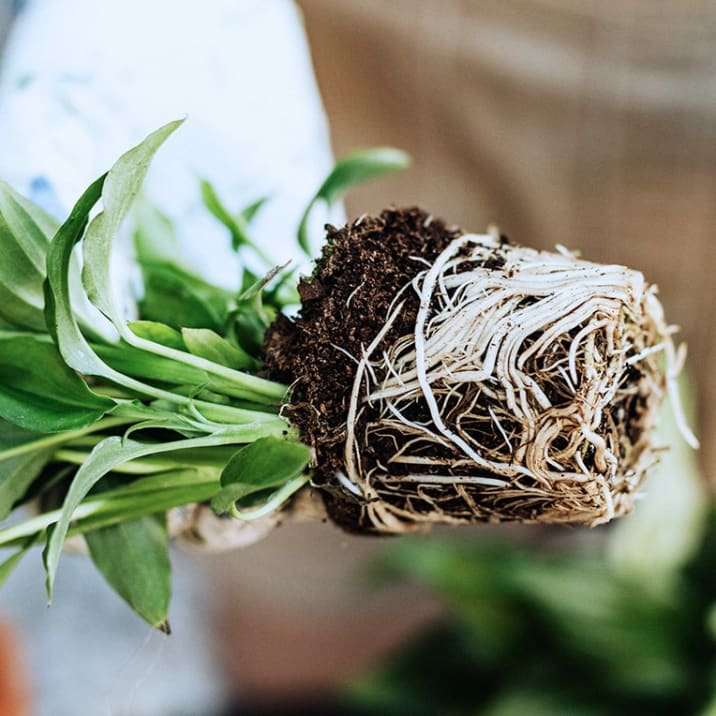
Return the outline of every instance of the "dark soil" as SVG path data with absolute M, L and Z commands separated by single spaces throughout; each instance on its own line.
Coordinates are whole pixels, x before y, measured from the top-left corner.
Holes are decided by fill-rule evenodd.
M 281 316 L 268 332 L 266 342 L 266 365 L 272 377 L 292 385 L 291 405 L 285 407 L 285 415 L 300 430 L 303 441 L 315 447 L 317 462 L 315 482 L 323 487 L 329 516 L 346 529 L 362 530 L 360 505 L 339 489 L 334 489 L 336 471 L 342 469 L 347 409 L 355 372 L 355 362 L 350 356 L 359 357 L 383 326 L 390 306 L 398 290 L 406 284 L 462 232 L 417 208 L 385 210 L 378 218 L 363 217 L 343 229 L 327 226 L 327 243 L 311 277 L 302 279 L 298 289 L 303 303 L 300 314 L 294 322 Z M 405 308 L 385 338 L 386 344 L 413 330 L 419 301 L 413 291 L 405 291 Z

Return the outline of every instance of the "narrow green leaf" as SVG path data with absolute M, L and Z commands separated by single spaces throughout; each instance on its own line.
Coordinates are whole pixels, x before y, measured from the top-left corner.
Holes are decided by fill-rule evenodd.
M 154 321 L 143 320 L 128 322 L 129 329 L 138 337 L 172 348 L 179 350 L 187 350 L 180 331 L 166 324 Z
M 252 303 L 247 303 L 238 306 L 231 314 L 231 323 L 236 341 L 248 351 L 255 355 L 260 355 L 264 342 L 266 330 L 272 321 L 271 316 L 276 317 L 276 310 L 270 307 L 263 307 L 261 315 L 257 313 Z
M 115 345 L 97 345 L 93 347 L 99 357 L 114 369 L 128 376 L 162 382 L 166 384 L 183 385 L 191 386 L 198 390 L 209 384 L 209 377 L 205 372 L 192 366 L 162 356 L 158 356 L 121 342 Z
M 82 334 L 70 304 L 68 271 L 72 248 L 82 237 L 89 212 L 102 193 L 104 211 L 93 220 L 85 240 L 85 262 L 83 278 L 88 294 L 96 305 L 112 322 L 122 338 L 135 347 L 195 366 L 234 386 L 234 395 L 261 403 L 274 404 L 284 399 L 285 387 L 257 376 L 246 374 L 138 337 L 128 328 L 109 288 L 110 278 L 109 253 L 113 236 L 126 215 L 153 153 L 177 123 L 172 123 L 152 134 L 140 145 L 124 155 L 110 171 L 111 181 L 108 190 L 102 191 L 104 180 L 110 181 L 110 176 L 97 180 L 83 195 L 51 243 L 47 260 L 46 305 L 45 309 L 48 326 L 66 363 L 81 373 L 104 377 L 134 391 L 187 405 L 190 399 L 142 383 L 113 369 L 99 358 Z
M 410 157 L 405 152 L 389 147 L 382 147 L 355 151 L 339 159 L 331 172 L 318 190 L 306 209 L 299 226 L 298 233 L 298 244 L 308 255 L 312 256 L 307 227 L 310 212 L 318 201 L 324 201 L 329 207 L 344 196 L 350 188 L 356 185 L 408 167 L 410 163 Z
M 209 453 L 206 459 L 194 461 L 203 463 L 199 466 L 186 466 L 179 469 L 175 468 L 161 473 L 140 477 L 127 484 L 109 489 L 88 497 L 87 503 L 96 498 L 106 503 L 112 500 L 120 500 L 151 493 L 159 494 L 169 490 L 176 490 L 195 487 L 201 485 L 214 487 L 215 491 L 220 488 L 220 475 L 223 468 L 236 450 L 230 446 L 223 446 L 215 448 L 207 448 L 191 451 L 192 456 L 205 451 Z M 170 454 L 175 460 L 175 465 L 184 465 L 183 455 L 186 451 L 179 450 Z
M 0 182 L 0 254 L 2 258 L 0 265 L 0 317 L 12 325 L 36 331 L 45 331 L 43 282 L 45 277 L 45 256 L 50 239 L 58 224 L 38 207 L 22 197 L 4 182 Z
M 245 271 L 242 283 L 242 289 L 236 300 L 236 307 L 231 313 L 227 325 L 232 326 L 235 341 L 251 354 L 260 355 L 262 350 L 266 331 L 275 319 L 278 311 L 275 306 L 264 303 L 266 299 L 271 299 L 271 294 L 265 290 L 267 285 L 285 269 L 285 265 L 275 267 L 262 277 L 257 277 L 249 272 Z
M 34 255 L 34 260 L 39 261 L 39 265 L 44 266 L 44 256 L 46 252 L 47 245 L 59 228 L 60 222 L 39 206 L 12 189 L 6 182 L 0 180 L 0 210 L 7 224 L 16 236 L 22 236 L 35 246 Z
M 383 147 L 355 151 L 339 159 L 331 172 L 317 192 L 316 198 L 321 199 L 330 205 L 339 199 L 351 188 L 356 185 L 408 167 L 410 163 L 410 157 L 404 152 L 395 148 Z
M 139 198 L 136 207 L 136 226 L 134 234 L 134 244 L 137 260 L 142 270 L 144 285 L 144 294 L 140 304 L 140 312 L 143 317 L 176 328 L 184 326 L 220 328 L 227 305 L 232 299 L 231 292 L 216 287 L 194 274 L 190 266 L 183 262 L 180 248 L 175 231 L 170 219 L 145 199 Z M 140 336 L 160 343 L 164 341 L 134 331 Z M 183 350 L 185 346 L 171 346 Z
M 241 211 L 241 215 L 247 224 L 250 224 L 256 215 L 259 211 L 265 204 L 268 201 L 269 197 L 261 197 L 247 206 Z
M 220 469 L 203 467 L 169 471 L 137 480 L 128 485 L 89 495 L 76 511 L 73 522 L 68 531 L 68 536 L 83 534 L 94 529 L 136 519 L 168 510 L 178 506 L 209 500 L 218 490 Z M 0 529 L 0 546 L 7 547 L 21 546 L 27 538 L 40 536 L 61 517 L 61 509 L 34 515 L 19 523 Z M 156 484 L 147 484 L 154 480 Z
M 276 266 L 269 271 L 264 275 L 260 277 L 253 276 L 253 280 L 248 284 L 247 278 L 253 275 L 245 271 L 242 284 L 242 289 L 237 298 L 239 303 L 260 299 L 262 293 L 266 286 L 278 275 L 288 267 L 288 263 L 281 266 Z M 256 302 L 260 305 L 260 300 Z
M 226 322 L 233 299 L 233 293 L 212 286 L 195 277 L 179 273 L 175 267 L 167 265 L 157 274 L 157 266 L 144 267 L 145 282 L 145 297 L 139 306 L 144 318 L 164 323 L 177 328 L 204 328 L 219 333 Z M 171 347 L 141 338 L 123 326 L 117 325 L 118 329 L 126 341 L 139 349 L 162 356 L 177 362 L 187 363 L 210 374 L 210 383 L 207 387 L 218 392 L 260 403 L 275 404 L 285 399 L 286 387 L 251 374 L 241 372 L 190 353 L 182 353 Z
M 3 561 L 0 565 L 0 587 L 2 587 L 11 573 L 30 549 L 36 543 L 36 536 L 33 535 L 23 543 L 19 550 Z
M 45 316 L 48 329 L 55 341 L 66 363 L 75 370 L 88 375 L 104 376 L 113 379 L 117 376 L 97 357 L 82 334 L 72 309 L 70 297 L 69 270 L 73 247 L 82 238 L 90 212 L 101 196 L 102 187 L 106 174 L 91 184 L 79 199 L 67 220 L 62 224 L 50 245 L 47 255 L 47 279 L 45 283 Z
M 153 156 L 166 139 L 182 124 L 183 120 L 169 123 L 152 133 L 147 138 L 120 157 L 110 170 L 102 187 L 102 198 L 103 210 L 90 223 L 83 245 L 84 259 L 82 278 L 84 287 L 91 302 L 117 326 L 124 323 L 124 317 L 112 290 L 110 259 L 112 243 L 127 217 L 140 190 Z
M 204 204 L 211 214 L 223 224 L 228 230 L 231 236 L 231 240 L 232 248 L 236 251 L 242 246 L 251 245 L 251 241 L 248 234 L 246 221 L 242 215 L 235 217 L 231 213 L 220 200 L 214 187 L 208 180 L 202 179 L 200 183 L 201 196 Z
M 147 456 L 179 449 L 188 449 L 242 442 L 254 439 L 250 429 L 243 431 L 239 427 L 220 435 L 150 444 L 114 436 L 109 437 L 96 445 L 75 475 L 65 498 L 60 517 L 48 538 L 43 558 L 47 574 L 46 587 L 50 598 L 62 547 L 75 512 L 91 489 L 109 472 L 126 462 Z
M 183 328 L 181 333 L 188 350 L 192 354 L 236 370 L 253 369 L 257 368 L 257 362 L 241 348 L 233 345 L 213 331 L 203 328 Z
M 238 450 L 222 471 L 221 482 L 223 488 L 212 500 L 212 508 L 219 514 L 230 512 L 237 501 L 254 493 L 281 486 L 297 477 L 303 472 L 311 458 L 311 449 L 301 443 L 287 441 L 271 437 L 264 437 Z
M 95 565 L 115 591 L 128 603 L 131 608 L 153 627 L 167 631 L 167 618 L 171 589 L 171 566 L 169 556 L 169 544 L 165 515 L 155 515 L 94 530 L 85 534 L 85 539 Z
M 33 331 L 45 331 L 43 304 L 26 300 L 20 296 L 16 286 L 11 287 L 0 282 L 0 315 L 9 325 Z
M 254 216 L 265 202 L 267 198 L 262 198 L 251 204 L 238 214 L 234 216 L 220 200 L 212 184 L 206 180 L 200 180 L 200 188 L 203 202 L 212 215 L 220 221 L 228 230 L 230 234 L 232 247 L 236 252 L 245 247 L 250 249 L 256 256 L 268 266 L 273 265 L 274 261 L 252 240 L 249 231 L 249 224 Z
M 47 279 L 45 283 L 45 315 L 48 329 L 68 366 L 82 374 L 102 377 L 144 395 L 186 404 L 187 399 L 145 384 L 114 369 L 102 360 L 83 335 L 73 310 L 70 295 L 69 272 L 73 246 L 83 237 L 89 213 L 101 196 L 105 175 L 97 180 L 86 190 L 73 209 L 68 219 L 63 223 L 51 243 L 47 256 Z M 100 268 L 92 274 L 92 283 L 99 278 Z M 132 334 L 123 323 L 118 325 L 125 334 Z M 100 261 L 100 257 L 95 255 L 94 260 Z
M 143 318 L 156 322 L 164 323 L 174 328 L 189 327 L 205 327 L 220 331 L 233 298 L 232 293 L 214 286 L 174 264 L 166 262 L 144 262 L 141 264 L 144 286 L 144 294 L 139 302 L 140 312 Z
M 43 554 L 43 559 L 47 573 L 47 585 L 48 599 L 52 597 L 52 589 L 62 547 L 73 515 L 83 499 L 99 480 L 114 468 L 125 462 L 147 454 L 148 445 L 132 440 L 123 440 L 119 437 L 113 436 L 105 439 L 94 448 L 87 459 L 77 472 L 68 491 L 59 520 L 48 534 L 47 544 Z
M 112 241 L 124 221 L 135 198 L 138 193 L 152 157 L 163 142 L 178 126 L 180 122 L 173 122 L 161 128 L 147 137 L 142 143 L 125 154 L 116 162 L 107 176 L 102 193 L 103 211 L 92 220 L 84 240 L 84 255 L 83 282 L 88 296 L 92 302 L 112 323 L 122 338 L 134 347 L 181 362 L 190 364 L 222 379 L 236 384 L 244 394 L 254 389 L 259 394 L 258 398 L 270 401 L 283 398 L 284 392 L 283 387 L 252 375 L 247 375 L 197 356 L 193 356 L 139 337 L 128 328 L 124 317 L 111 289 L 111 276 L 110 257 Z
M 114 401 L 94 394 L 79 375 L 67 367 L 54 344 L 30 336 L 0 339 L 0 373 L 3 377 L 0 387 L 0 417 L 27 429 L 42 432 L 56 432 L 75 429 L 90 425 L 115 406 Z
M 0 283 L 0 315 L 10 325 L 32 331 L 45 331 L 45 319 L 43 311 L 43 304 L 26 300 L 19 294 L 18 287 Z
M 4 181 L 0 181 L 0 221 L 9 234 L 8 240 L 20 246 L 25 254 L 29 263 L 40 273 L 44 273 L 45 256 L 49 242 L 59 226 L 58 222 L 39 207 L 21 195 L 13 189 Z M 3 242 L 3 250 L 7 247 Z
M 140 195 L 135 202 L 135 225 L 133 235 L 133 243 L 137 260 L 141 264 L 145 262 L 177 262 L 181 257 L 180 245 L 177 238 L 175 228 L 170 218 L 144 197 Z
M 6 519 L 17 502 L 21 500 L 31 485 L 51 458 L 53 449 L 47 449 L 27 453 L 4 459 L 0 456 L 0 521 Z
M 198 397 L 203 390 L 209 390 L 216 394 L 250 400 L 255 397 L 251 389 L 247 389 L 233 380 L 210 374 L 200 368 L 182 361 L 148 352 L 121 342 L 116 345 L 97 345 L 93 346 L 96 353 L 108 366 L 128 377 L 150 381 L 154 384 L 168 384 L 176 387 L 172 388 L 174 402 L 178 402 L 178 398 L 183 395 Z

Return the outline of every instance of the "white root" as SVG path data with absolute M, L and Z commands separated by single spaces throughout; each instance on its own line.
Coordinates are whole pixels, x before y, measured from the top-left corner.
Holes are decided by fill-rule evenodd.
M 428 523 L 514 520 L 600 524 L 629 510 L 646 471 L 656 460 L 652 434 L 662 395 L 668 390 L 680 428 L 691 445 L 697 444 L 679 405 L 675 379 L 683 361 L 683 348 L 676 349 L 654 290 L 636 270 L 590 263 L 563 249 L 554 254 L 504 244 L 493 234 L 460 236 L 398 293 L 380 331 L 358 359 L 346 424 L 345 469 L 337 484 L 362 504 L 364 519 L 377 531 L 401 532 Z M 386 340 L 412 289 L 418 303 L 414 333 Z M 393 456 L 376 458 L 368 447 L 380 443 Z

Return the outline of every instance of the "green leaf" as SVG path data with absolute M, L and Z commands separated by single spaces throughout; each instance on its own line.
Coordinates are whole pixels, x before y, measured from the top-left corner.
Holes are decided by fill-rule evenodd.
M 251 223 L 255 216 L 268 200 L 269 197 L 261 197 L 247 206 L 241 211 L 241 215 L 247 224 Z
M 103 209 L 92 221 L 88 227 L 83 246 L 84 262 L 82 277 L 84 287 L 91 302 L 118 327 L 124 324 L 124 317 L 112 290 L 110 254 L 112 243 L 126 219 L 140 190 L 154 155 L 167 138 L 183 123 L 182 119 L 167 124 L 152 133 L 144 140 L 121 156 L 108 172 L 102 188 L 102 201 Z
M 213 186 L 209 181 L 202 179 L 200 183 L 201 196 L 204 204 L 211 214 L 223 224 L 228 230 L 231 236 L 231 241 L 232 247 L 236 252 L 241 246 L 252 245 L 248 232 L 247 222 L 242 214 L 238 216 L 234 216 L 225 206 L 220 200 L 216 191 Z
M 236 341 L 248 351 L 255 355 L 260 355 L 263 347 L 266 330 L 271 323 L 270 316 L 276 317 L 276 309 L 262 306 L 261 314 L 257 313 L 253 302 L 248 302 L 239 305 L 231 314 L 231 323 Z
M 265 290 L 267 285 L 278 275 L 285 270 L 285 266 L 276 266 L 262 277 L 258 277 L 251 272 L 244 270 L 241 291 L 236 300 L 236 306 L 229 316 L 227 325 L 233 329 L 233 339 L 251 354 L 259 356 L 262 351 L 266 331 L 275 319 L 278 311 L 274 305 L 266 304 L 264 300 L 270 300 L 276 296 Z
M 230 446 L 223 446 L 216 448 L 207 448 L 191 451 L 190 455 L 195 456 L 206 451 L 210 454 L 205 458 L 199 459 L 195 457 L 194 463 L 202 463 L 198 466 L 188 466 L 138 478 L 130 483 L 108 489 L 91 496 L 86 500 L 99 499 L 105 502 L 112 500 L 121 500 L 150 493 L 159 496 L 169 491 L 202 486 L 213 486 L 215 492 L 220 486 L 220 475 L 221 471 L 236 450 Z M 183 458 L 189 451 L 177 450 L 169 455 L 175 459 L 175 465 L 185 465 Z M 225 455 L 225 451 L 229 451 L 229 455 Z
M 147 352 L 121 342 L 115 345 L 97 345 L 93 346 L 98 356 L 114 369 L 128 376 L 177 385 L 188 385 L 198 390 L 209 384 L 210 380 L 207 373 L 193 366 Z
M 212 500 L 212 508 L 219 514 L 230 512 L 237 501 L 255 493 L 282 486 L 298 476 L 303 472 L 311 458 L 311 449 L 301 443 L 293 442 L 271 437 L 264 437 L 238 450 L 222 471 L 221 482 L 223 488 Z
M 339 159 L 331 172 L 308 205 L 300 223 L 298 231 L 298 243 L 307 255 L 312 256 L 307 229 L 308 218 L 312 209 L 318 201 L 324 201 L 329 207 L 344 196 L 350 188 L 356 185 L 408 167 L 410 163 L 410 158 L 405 152 L 389 147 L 382 147 L 356 151 Z
M 138 614 L 152 626 L 168 633 L 167 615 L 171 590 L 171 566 L 169 556 L 169 544 L 165 515 L 155 515 L 91 531 L 84 535 L 94 564 L 112 587 L 130 606 Z
M 82 238 L 89 212 L 102 194 L 104 201 L 104 211 L 93 220 L 85 239 L 85 260 L 83 280 L 88 293 L 95 305 L 110 319 L 122 338 L 135 347 L 205 370 L 233 387 L 233 395 L 261 403 L 274 404 L 283 400 L 286 390 L 284 386 L 253 375 L 243 373 L 139 337 L 128 328 L 109 288 L 109 255 L 112 237 L 123 221 L 141 182 L 152 154 L 163 140 L 176 127 L 174 122 L 152 134 L 140 145 L 123 156 L 105 177 L 99 179 L 83 194 L 66 222 L 60 227 L 48 251 L 45 313 L 49 330 L 55 340 L 66 363 L 80 373 L 104 377 L 115 383 L 145 395 L 187 405 L 191 399 L 140 382 L 113 369 L 100 358 L 83 335 L 72 309 L 69 290 L 69 267 L 73 246 Z M 175 282 L 183 280 L 171 266 L 169 270 Z M 102 188 L 105 180 L 110 182 L 106 192 Z M 215 297 L 218 289 L 208 286 Z M 160 322 L 171 323 L 160 318 Z
M 16 237 L 22 237 L 23 243 L 27 245 L 34 245 L 33 258 L 35 262 L 40 261 L 40 265 L 44 266 L 44 257 L 47 246 L 59 227 L 59 221 L 50 215 L 39 206 L 21 195 L 13 189 L 4 181 L 0 181 L 0 212 L 8 226 Z
M 140 304 L 140 310 L 143 318 L 161 322 L 177 328 L 205 328 L 220 334 L 234 298 L 232 293 L 212 286 L 195 277 L 178 272 L 174 266 L 166 265 L 159 275 L 153 265 L 148 273 L 145 265 L 145 298 Z M 285 399 L 286 388 L 271 381 L 227 367 L 193 354 L 181 354 L 176 349 L 143 339 L 122 327 L 120 331 L 127 342 L 143 350 L 194 366 L 210 375 L 210 388 L 229 395 L 261 403 L 274 404 Z
M 83 534 L 92 530 L 159 513 L 183 505 L 209 500 L 216 492 L 219 486 L 220 469 L 203 467 L 166 471 L 160 474 L 137 480 L 129 484 L 92 494 L 85 499 L 77 510 L 68 535 Z M 61 517 L 60 509 L 34 515 L 23 521 L 0 530 L 0 545 L 4 547 L 21 546 L 28 537 L 39 537 Z
M 42 432 L 56 432 L 75 429 L 90 425 L 115 406 L 114 401 L 94 394 L 79 375 L 67 367 L 54 344 L 30 336 L 0 339 L 0 372 L 2 379 L 0 386 L 0 417 L 27 429 Z
M 51 475 L 45 475 L 40 485 L 35 479 L 42 471 L 56 450 L 64 444 L 102 430 L 112 429 L 137 419 L 132 417 L 107 417 L 81 429 L 49 434 L 43 434 L 25 430 L 8 422 L 0 420 L 0 521 L 4 520 L 16 504 L 34 499 L 42 492 L 52 487 L 53 479 Z
M 41 303 L 40 304 L 28 301 L 19 296 L 16 288 L 10 288 L 6 284 L 0 283 L 0 311 L 3 317 L 10 325 L 34 331 L 41 331 L 45 329 L 44 320 L 43 307 Z
M 77 472 L 71 484 L 64 502 L 59 520 L 48 533 L 48 539 L 43 555 L 47 576 L 46 582 L 48 598 L 52 597 L 52 589 L 62 547 L 73 515 L 83 499 L 100 479 L 113 469 L 125 462 L 147 454 L 148 445 L 132 440 L 124 440 L 116 435 L 105 439 L 97 445 Z M 149 454 L 153 452 L 150 447 Z
M 15 504 L 20 501 L 52 456 L 53 449 L 47 449 L 27 453 L 4 459 L 0 456 L 0 521 L 7 518 Z
M 395 148 L 383 147 L 355 151 L 339 159 L 333 169 L 316 194 L 316 199 L 321 199 L 330 205 L 336 202 L 351 188 L 356 185 L 408 167 L 410 163 L 410 157 L 404 152 Z
M 257 362 L 241 348 L 233 345 L 213 331 L 205 328 L 183 328 L 181 334 L 189 352 L 195 355 L 236 370 L 253 369 L 257 368 Z
M 98 358 L 82 334 L 72 308 L 70 296 L 69 268 L 74 245 L 82 238 L 90 212 L 101 196 L 102 187 L 106 174 L 91 184 L 79 199 L 68 218 L 58 230 L 47 253 L 47 279 L 45 283 L 45 316 L 48 329 L 59 349 L 65 362 L 73 369 L 87 375 L 103 376 L 113 380 L 121 378 Z
M 140 312 L 143 318 L 178 328 L 183 326 L 220 328 L 227 310 L 227 305 L 233 297 L 231 292 L 214 286 L 192 272 L 191 268 L 182 261 L 181 252 L 171 220 L 149 202 L 140 198 L 136 211 L 137 223 L 134 235 L 134 244 L 137 260 L 142 270 L 144 285 L 144 294 L 140 302 Z M 134 331 L 140 336 L 152 340 L 156 339 Z M 184 346 L 171 346 L 183 349 Z M 155 342 L 163 343 L 162 339 Z
M 249 224 L 251 220 L 265 202 L 267 198 L 262 198 L 251 204 L 238 214 L 234 216 L 220 200 L 212 184 L 206 180 L 200 180 L 200 186 L 203 202 L 212 215 L 220 221 L 229 231 L 231 238 L 231 245 L 235 252 L 243 248 L 248 248 L 262 261 L 270 267 L 274 262 L 251 238 L 249 231 Z
M 11 573 L 21 560 L 34 545 L 37 541 L 37 535 L 32 535 L 23 542 L 19 550 L 3 561 L 0 565 L 0 587 L 2 587 Z
M 217 331 L 221 330 L 233 296 L 231 292 L 214 286 L 174 264 L 167 262 L 156 262 L 142 261 L 141 266 L 144 285 L 144 294 L 139 303 L 140 314 L 143 319 L 163 323 L 175 328 L 188 327 L 204 327 Z
M 250 272 L 244 271 L 242 283 L 242 288 L 237 298 L 238 303 L 252 302 L 257 306 L 257 310 L 260 310 L 262 304 L 261 297 L 264 290 L 269 283 L 286 269 L 288 263 L 281 266 L 275 266 L 271 270 L 261 277 L 257 277 Z
M 186 346 L 180 332 L 174 328 L 165 324 L 159 322 L 144 320 L 128 322 L 129 329 L 137 336 L 174 349 L 181 350 L 186 350 Z
M 106 175 L 97 180 L 86 190 L 73 209 L 69 217 L 60 228 L 51 243 L 47 256 L 47 279 L 45 283 L 45 313 L 48 329 L 68 366 L 83 374 L 102 377 L 141 394 L 187 404 L 187 399 L 142 383 L 112 368 L 99 357 L 82 333 L 72 307 L 70 292 L 69 270 L 73 247 L 82 238 L 90 211 L 101 195 Z M 99 290 L 96 283 L 103 271 L 100 265 L 88 270 L 89 282 L 95 289 Z M 139 341 L 123 323 L 118 323 L 116 328 Z M 101 251 L 91 254 L 93 262 L 101 263 L 104 257 Z M 95 296 L 99 303 L 104 306 L 108 298 Z
M 221 435 L 151 444 L 114 436 L 106 438 L 95 446 L 87 458 L 78 470 L 70 486 L 64 501 L 60 517 L 48 537 L 47 543 L 43 554 L 43 559 L 47 573 L 46 585 L 49 599 L 52 595 L 52 589 L 63 544 L 75 512 L 89 492 L 107 473 L 126 462 L 147 456 L 185 448 L 189 449 L 240 442 L 253 439 L 250 429 L 242 433 L 240 427 Z
M 131 345 L 146 351 L 195 366 L 222 379 L 236 384 L 245 395 L 249 390 L 256 390 L 260 400 L 270 401 L 283 398 L 284 392 L 283 387 L 269 381 L 234 370 L 212 362 L 139 337 L 128 328 L 124 317 L 111 289 L 111 276 L 110 257 L 112 241 L 127 216 L 133 201 L 138 193 L 152 157 L 164 140 L 175 130 L 179 123 L 173 122 L 152 133 L 142 143 L 125 154 L 116 162 L 107 176 L 102 193 L 103 211 L 92 220 L 84 240 L 84 253 L 83 284 L 91 301 L 112 323 L 123 339 Z
M 196 396 L 205 389 L 221 395 L 250 400 L 255 399 L 255 395 L 250 385 L 246 387 L 234 380 L 211 374 L 187 362 L 152 353 L 120 342 L 116 345 L 98 345 L 92 346 L 96 353 L 111 368 L 127 377 L 124 383 L 135 378 L 151 381 L 156 390 L 161 390 L 154 384 L 168 384 L 176 386 L 173 390 L 173 403 L 182 395 Z M 247 380 L 254 377 L 247 374 Z M 255 377 L 256 382 L 262 380 Z M 188 357 L 194 354 L 186 353 Z
M 50 239 L 58 224 L 38 207 L 19 195 L 4 182 L 0 182 L 0 254 L 2 258 L 0 265 L 0 318 L 15 326 L 37 331 L 45 331 L 43 282 L 45 277 L 45 256 Z
M 138 196 L 135 205 L 135 224 L 133 236 L 133 243 L 137 259 L 140 264 L 147 262 L 177 262 L 181 256 L 180 244 L 177 239 L 174 226 L 170 218 L 144 197 Z

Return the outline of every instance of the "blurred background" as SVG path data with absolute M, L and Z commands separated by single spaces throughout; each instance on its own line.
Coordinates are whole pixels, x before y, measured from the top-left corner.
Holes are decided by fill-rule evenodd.
M 417 205 L 469 230 L 480 231 L 493 221 L 516 242 L 547 248 L 563 243 L 591 260 L 629 264 L 659 286 L 667 314 L 689 346 L 687 400 L 703 447 L 697 455 L 686 449 L 665 417 L 662 441 L 672 445 L 632 517 L 598 530 L 499 527 L 437 532 L 429 537 L 379 542 L 346 536 L 325 524 L 284 524 L 261 542 L 242 551 L 210 556 L 175 552 L 174 636 L 148 634 L 102 584 L 93 584 L 80 556 L 64 571 L 65 597 L 44 613 L 40 568 L 13 577 L 0 593 L 0 617 L 6 625 L 0 644 L 0 691 L 10 699 L 1 714 L 208 714 L 249 713 L 466 714 L 716 714 L 716 523 L 710 503 L 716 465 L 716 332 L 713 327 L 716 309 L 716 5 L 672 0 L 303 0 L 297 3 L 263 0 L 260 5 L 288 12 L 289 40 L 264 27 L 266 47 L 279 67 L 305 61 L 310 47 L 316 84 L 306 61 L 302 96 L 293 89 L 265 146 L 290 137 L 309 173 L 276 184 L 284 195 L 309 196 L 327 163 L 329 139 L 336 156 L 361 146 L 394 145 L 413 155 L 412 169 L 352 193 L 346 204 L 347 216 L 379 211 L 388 204 Z M 243 77 L 235 77 L 237 105 L 259 114 L 288 90 L 280 70 L 259 102 L 245 103 Z M 0 39 L 21 3 L 0 2 Z M 23 147 L 0 135 L 1 166 L 13 152 L 24 161 Z M 305 104 L 311 110 L 302 135 L 290 120 Z M 0 93 L 0 123 L 15 107 L 8 92 Z M 6 54 L 5 88 L 19 54 L 17 45 Z M 191 36 L 193 53 L 212 46 L 212 37 Z M 63 140 L 48 127 L 36 140 L 49 145 Z M 107 90 L 119 102 L 127 89 L 114 85 Z M 246 178 L 225 192 L 246 190 Z M 261 78 L 262 59 L 249 69 Z M 192 62 L 176 70 L 191 77 Z M 77 668 L 91 663 L 88 678 Z M 209 2 L 201 13 L 218 12 Z

